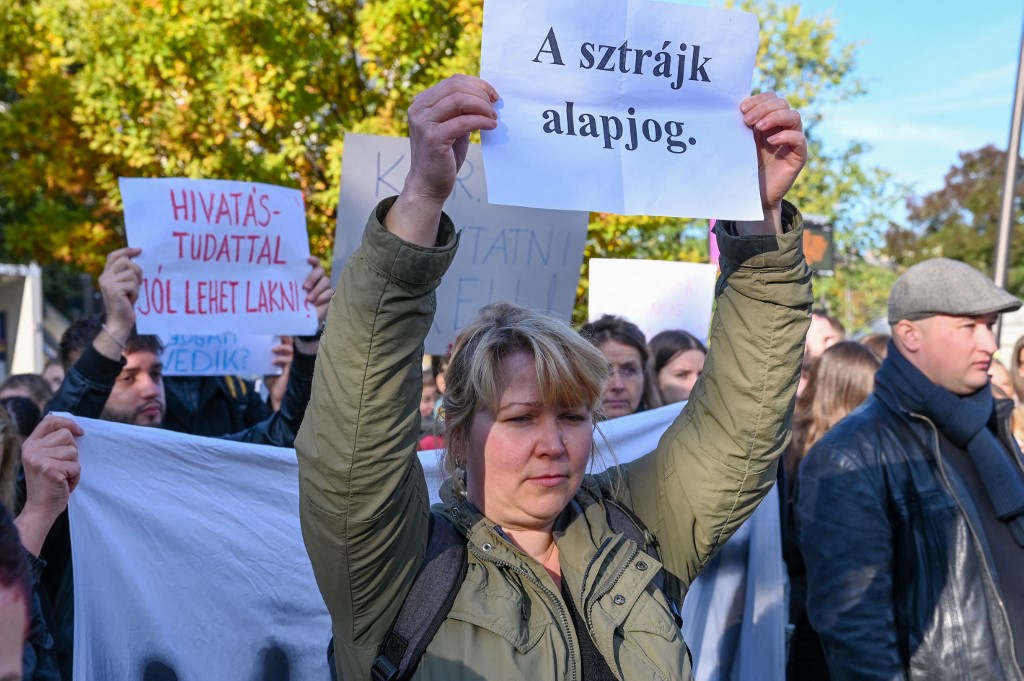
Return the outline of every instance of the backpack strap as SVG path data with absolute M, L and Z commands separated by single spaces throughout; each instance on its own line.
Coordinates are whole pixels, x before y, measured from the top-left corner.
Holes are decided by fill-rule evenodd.
M 431 510 L 427 550 L 424 561 L 371 669 L 372 681 L 404 681 L 410 677 L 423 654 L 450 611 L 467 571 L 467 557 L 466 538 L 441 514 Z M 606 498 L 605 503 L 610 528 L 628 538 L 660 562 L 657 539 L 631 510 Z M 667 597 L 678 626 L 682 626 L 680 589 L 679 580 L 662 568 L 652 581 Z M 328 645 L 328 659 L 332 681 L 336 681 L 333 638 Z
M 429 519 L 428 542 L 426 554 L 406 599 L 384 641 L 371 670 L 372 681 L 395 681 L 408 678 L 449 612 L 467 572 L 467 557 L 466 540 L 445 517 L 432 510 Z M 336 681 L 334 640 L 332 636 L 327 649 L 327 654 L 331 681 Z
M 467 556 L 466 539 L 451 522 L 437 512 L 431 511 L 428 544 L 424 561 L 371 669 L 372 681 L 399 681 L 409 678 L 427 647 L 448 615 L 467 572 Z

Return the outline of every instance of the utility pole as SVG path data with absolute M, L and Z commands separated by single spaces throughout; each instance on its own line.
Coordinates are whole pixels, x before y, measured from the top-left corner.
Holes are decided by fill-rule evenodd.
M 998 235 L 997 240 L 993 278 L 996 285 L 1002 288 L 1006 288 L 1009 255 L 1014 219 L 1013 209 L 1022 122 L 1022 115 L 1024 115 L 1024 29 L 1022 32 L 1020 54 L 1018 58 L 1018 68 L 1009 144 L 1007 152 L 1007 163 L 1004 183 Z M 995 329 L 996 342 L 999 346 L 1002 327 L 1001 317 Z

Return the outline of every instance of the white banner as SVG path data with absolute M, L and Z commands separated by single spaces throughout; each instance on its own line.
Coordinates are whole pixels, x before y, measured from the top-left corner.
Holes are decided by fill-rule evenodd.
M 621 315 L 638 326 L 644 333 L 648 341 L 661 331 L 682 329 L 689 332 L 706 344 L 708 337 L 713 306 L 717 267 L 710 264 L 645 260 L 591 258 L 590 263 L 588 302 L 588 319 L 594 321 L 604 314 Z
M 297 463 L 293 450 L 196 437 L 153 428 L 76 418 L 86 433 L 78 440 L 83 476 L 69 503 L 75 590 L 74 678 L 137 681 L 162 666 L 173 670 L 178 681 L 299 679 L 327 679 L 326 648 L 331 635 L 330 619 L 317 588 L 299 528 Z M 267 674 L 283 666 L 291 675 Z
M 301 191 L 266 184 L 221 180 L 201 180 L 178 178 L 119 178 L 119 185 L 124 205 L 125 228 L 129 246 L 143 248 L 136 260 L 144 272 L 140 294 L 135 306 L 138 332 L 157 335 L 238 333 L 312 335 L 317 327 L 316 307 L 308 304 L 302 287 L 311 268 L 303 198 Z
M 281 367 L 273 364 L 273 348 L 281 342 L 281 336 L 254 336 L 228 333 L 217 335 L 173 335 L 161 338 L 165 348 L 162 355 L 164 376 L 278 375 L 282 373 Z
M 258 676 L 261 670 L 284 664 L 292 679 L 326 680 L 326 649 L 331 624 L 313 577 L 298 525 L 297 466 L 293 450 L 234 443 L 147 428 L 76 418 L 86 432 L 79 440 L 82 480 L 70 500 L 75 589 L 75 677 L 79 679 L 139 680 L 148 665 L 163 665 L 176 671 L 178 681 L 288 679 L 284 674 Z M 783 681 L 785 663 L 785 603 L 778 502 L 774 489 L 689 589 L 683 611 L 683 633 L 693 655 L 696 681 Z M 681 403 L 603 423 L 599 461 L 610 462 L 608 446 L 621 463 L 650 452 L 681 408 Z M 420 452 L 433 503 L 438 501 L 438 452 Z
M 481 132 L 491 202 L 535 207 L 650 215 L 744 219 L 762 219 L 753 135 L 742 119 L 738 104 L 750 94 L 759 30 L 755 16 L 743 12 L 702 8 L 652 0 L 485 0 L 481 74 L 500 94 L 498 128 Z
M 433 326 L 425 344 L 427 354 L 444 354 L 458 331 L 475 317 L 480 308 L 492 302 L 509 301 L 534 309 L 548 311 L 567 321 L 571 317 L 587 233 L 588 214 L 490 205 L 483 171 L 480 146 L 471 144 L 453 193 L 443 207 L 461 233 L 459 252 L 437 291 L 437 309 Z M 410 165 L 410 146 L 407 138 L 346 134 L 332 273 L 336 281 L 352 252 L 360 245 L 367 218 L 380 200 L 400 192 Z

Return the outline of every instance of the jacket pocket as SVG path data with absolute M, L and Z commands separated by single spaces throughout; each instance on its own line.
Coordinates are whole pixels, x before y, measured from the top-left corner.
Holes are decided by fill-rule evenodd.
M 623 679 L 655 678 L 664 680 L 689 679 L 690 667 L 689 656 L 665 594 L 654 585 L 653 578 L 661 568 L 660 562 L 641 552 L 612 587 L 597 600 L 590 609 L 590 622 L 595 643 L 603 650 L 610 649 Z
M 475 570 L 471 567 L 448 616 L 449 619 L 480 627 L 505 639 L 518 653 L 523 654 L 531 650 L 553 622 L 551 618 L 534 611 L 545 606 L 532 603 L 518 588 L 483 570 Z

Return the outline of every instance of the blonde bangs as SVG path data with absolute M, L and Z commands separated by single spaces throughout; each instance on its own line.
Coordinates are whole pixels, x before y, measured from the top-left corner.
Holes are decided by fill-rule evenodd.
M 463 329 L 455 343 L 446 375 L 447 386 L 444 398 L 446 441 L 445 470 L 452 472 L 467 452 L 469 431 L 473 416 L 482 409 L 496 414 L 505 381 L 503 374 L 504 360 L 515 353 L 524 352 L 533 355 L 537 380 L 544 404 L 570 407 L 582 406 L 590 410 L 595 422 L 602 419 L 601 402 L 602 389 L 609 372 L 608 362 L 598 349 L 558 319 L 510 303 L 499 303 L 482 308 L 479 318 Z

